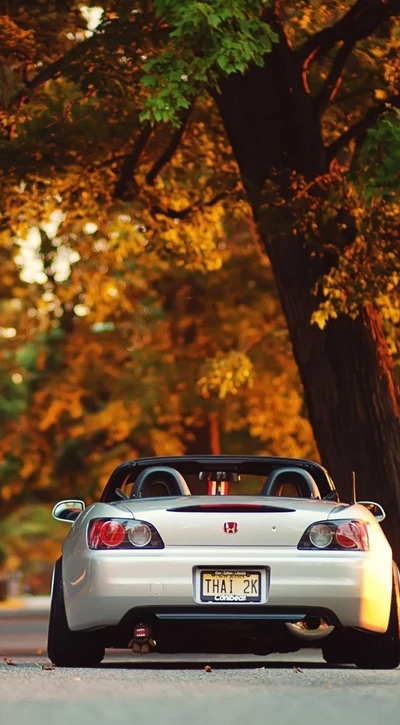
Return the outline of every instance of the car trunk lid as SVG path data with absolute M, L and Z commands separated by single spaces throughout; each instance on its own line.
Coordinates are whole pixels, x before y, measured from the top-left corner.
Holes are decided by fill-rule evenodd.
M 146 499 L 123 503 L 128 506 L 136 518 L 149 521 L 156 527 L 166 546 L 287 546 L 297 546 L 305 530 L 314 522 L 326 519 L 337 504 L 318 500 L 275 497 L 238 497 L 230 496 L 221 501 L 221 497 L 192 496 L 166 499 Z

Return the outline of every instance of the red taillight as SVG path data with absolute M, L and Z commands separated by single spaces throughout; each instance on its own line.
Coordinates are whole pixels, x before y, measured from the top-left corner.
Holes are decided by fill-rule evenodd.
M 339 525 L 335 533 L 338 544 L 342 547 L 346 549 L 368 550 L 369 547 L 368 534 L 366 525 L 361 522 L 351 521 Z
M 89 523 L 87 535 L 87 541 L 90 549 L 101 550 L 120 549 L 127 550 L 164 549 L 164 544 L 158 532 L 152 524 L 135 519 L 111 519 L 103 518 L 101 519 L 94 519 Z
M 91 522 L 89 527 L 88 536 L 88 541 L 90 548 L 98 548 L 100 541 L 99 533 L 101 528 L 104 523 L 104 520 L 96 520 Z
M 124 526 L 120 523 L 116 521 L 110 521 L 104 522 L 99 531 L 99 537 L 102 543 L 107 546 L 111 547 L 115 547 L 121 544 L 125 537 L 125 531 Z
M 329 551 L 334 550 L 338 551 L 342 550 L 355 551 L 368 551 L 369 547 L 368 524 L 363 521 L 352 520 L 330 521 L 319 521 L 312 525 L 305 531 L 298 544 L 298 548 L 302 550 L 314 550 Z
M 125 529 L 122 523 L 114 520 L 104 521 L 95 521 L 92 526 L 89 537 L 89 544 L 91 548 L 97 548 L 101 545 L 113 548 L 119 546 L 125 538 Z

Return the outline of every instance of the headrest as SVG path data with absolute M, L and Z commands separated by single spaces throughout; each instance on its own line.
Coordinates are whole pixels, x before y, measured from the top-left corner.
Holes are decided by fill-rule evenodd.
M 164 466 L 155 466 L 144 469 L 138 476 L 133 486 L 132 493 L 132 498 L 144 498 L 149 496 L 152 486 L 161 486 L 165 488 L 166 493 L 162 495 L 171 496 L 187 496 L 191 495 L 186 482 L 182 475 L 176 470 L 172 468 Z
M 313 477 L 306 471 L 300 468 L 290 467 L 284 468 L 277 468 L 268 476 L 261 492 L 262 496 L 276 496 L 280 487 L 285 483 L 295 484 L 299 488 L 300 497 L 307 498 L 320 499 L 321 495 Z

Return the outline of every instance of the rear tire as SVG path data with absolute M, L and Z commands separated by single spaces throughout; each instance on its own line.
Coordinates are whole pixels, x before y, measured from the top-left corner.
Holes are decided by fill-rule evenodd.
M 355 632 L 354 649 L 355 655 L 353 660 L 357 667 L 363 669 L 394 669 L 398 667 L 400 663 L 400 620 L 399 616 L 400 608 L 399 574 L 397 566 L 393 562 L 393 584 L 390 617 L 387 631 L 383 634 L 368 634 L 359 632 Z
M 58 667 L 86 667 L 99 665 L 105 654 L 105 649 L 99 638 L 98 632 L 75 632 L 70 630 L 67 622 L 64 598 L 62 574 L 62 559 L 60 558 L 55 565 L 48 633 L 48 646 L 47 650 L 49 659 Z
M 350 639 L 351 631 L 344 629 L 335 629 L 323 642 L 322 647 L 322 655 L 325 661 L 329 664 L 353 664 L 354 657 L 351 650 Z

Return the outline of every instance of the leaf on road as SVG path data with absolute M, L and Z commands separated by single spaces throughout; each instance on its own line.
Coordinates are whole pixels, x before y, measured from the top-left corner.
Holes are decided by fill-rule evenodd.
M 296 666 L 293 666 L 293 672 L 299 673 L 303 673 L 303 671 L 300 667 Z
M 3 660 L 6 664 L 12 666 L 16 665 L 16 663 L 9 657 L 4 657 Z
M 211 673 L 213 671 L 211 667 L 212 666 L 206 665 L 204 668 L 205 671 L 209 673 Z

